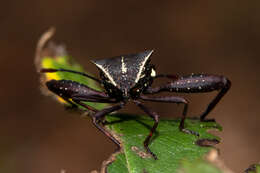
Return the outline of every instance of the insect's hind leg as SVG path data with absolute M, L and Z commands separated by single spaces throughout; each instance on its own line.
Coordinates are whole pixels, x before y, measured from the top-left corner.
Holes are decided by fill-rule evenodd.
M 216 105 L 226 93 L 227 93 L 231 86 L 231 83 L 229 79 L 228 81 L 228 79 L 224 77 L 221 83 L 221 88 L 219 92 L 215 98 L 211 101 L 205 111 L 201 114 L 200 119 L 202 121 L 209 121 L 206 119 L 205 118 L 209 113 Z
M 122 103 L 118 104 L 120 105 L 115 105 L 104 109 L 96 113 L 92 116 L 92 121 L 95 126 L 111 140 L 118 146 L 119 149 L 120 147 L 120 142 L 116 139 L 114 138 L 112 134 L 103 127 L 98 124 L 100 123 L 102 118 L 108 114 L 120 109 L 125 105 Z
M 227 93 L 231 86 L 231 84 L 230 80 L 223 76 L 218 75 L 200 74 L 192 74 L 192 75 L 180 77 L 182 76 L 180 76 L 176 79 L 164 85 L 158 87 L 152 88 L 151 87 L 146 90 L 144 94 L 154 94 L 165 91 L 171 92 L 182 93 L 202 93 L 214 91 L 219 91 L 219 92 L 215 98 L 210 102 L 205 111 L 201 114 L 200 119 L 202 121 L 208 121 L 204 119 L 206 118 L 206 117 L 213 109 L 226 93 Z
M 68 110 L 74 110 L 78 109 L 78 105 L 77 105 L 68 99 L 64 97 L 61 97 L 63 100 L 67 102 L 67 104 L 65 104 L 65 109 Z

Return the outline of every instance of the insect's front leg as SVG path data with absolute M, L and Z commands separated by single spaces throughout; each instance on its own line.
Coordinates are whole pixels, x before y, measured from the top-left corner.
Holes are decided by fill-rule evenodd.
M 164 85 L 157 87 L 153 88 L 149 88 L 146 90 L 146 94 L 153 94 L 165 91 L 183 93 L 199 93 L 215 91 L 215 90 L 219 91 L 219 92 L 215 98 L 211 101 L 205 111 L 201 114 L 200 119 L 201 121 L 205 121 L 205 118 L 227 92 L 231 86 L 231 84 L 230 80 L 223 76 L 218 75 L 200 74 L 192 74 L 192 75 L 180 77 L 177 79 Z
M 51 80 L 47 82 L 46 83 L 46 84 L 49 90 L 61 97 L 71 102 L 70 100 L 74 101 L 71 103 L 76 103 L 84 107 L 88 110 L 92 110 L 95 114 L 91 115 L 93 124 L 103 133 L 110 138 L 113 142 L 119 146 L 120 146 L 120 143 L 105 129 L 101 126 L 99 124 L 104 116 L 110 113 L 120 109 L 124 106 L 124 103 L 120 103 L 119 105 L 115 105 L 104 109 L 99 111 L 95 109 L 84 103 L 84 101 L 91 102 L 100 102 L 111 103 L 115 103 L 116 101 L 110 99 L 109 96 L 102 92 L 100 92 L 90 88 L 87 86 L 74 81 L 66 80 Z
M 145 148 L 149 154 L 151 154 L 155 160 L 157 160 L 157 156 L 152 152 L 148 146 L 150 142 L 150 140 L 154 132 L 155 132 L 159 122 L 159 115 L 155 112 L 151 110 L 142 104 L 140 101 L 134 100 L 134 103 L 139 107 L 148 115 L 152 118 L 154 119 L 154 124 L 153 126 L 150 130 L 150 131 L 149 135 L 148 135 L 143 143 Z
M 111 113 L 118 110 L 122 108 L 125 104 L 123 102 L 118 105 L 111 106 L 107 108 L 101 109 L 103 110 L 98 111 L 93 115 L 92 116 L 92 121 L 96 128 L 102 132 L 104 134 L 112 141 L 117 145 L 118 149 L 120 149 L 120 142 L 116 139 L 114 138 L 112 134 L 99 124 L 103 118 L 104 117 L 110 113 Z M 80 105 L 85 106 L 89 106 L 85 104 L 80 101 L 79 100 Z
M 120 103 L 119 105 L 114 105 L 110 107 L 106 108 L 95 113 L 92 117 L 92 121 L 95 126 L 104 134 L 119 147 L 117 148 L 120 149 L 120 142 L 116 139 L 114 138 L 112 134 L 103 127 L 98 124 L 101 122 L 102 118 L 109 114 L 110 113 L 111 113 L 120 109 L 124 106 L 124 103 Z
M 185 99 L 181 97 L 175 96 L 165 96 L 155 97 L 151 97 L 143 95 L 141 95 L 140 98 L 141 99 L 145 101 L 159 102 L 170 103 L 175 103 L 179 104 L 180 103 L 184 104 L 184 107 L 181 120 L 179 127 L 180 131 L 182 131 L 186 133 L 191 134 L 198 136 L 199 136 L 199 133 L 196 132 L 185 128 L 184 126 L 184 122 L 186 118 L 188 107 L 188 101 Z

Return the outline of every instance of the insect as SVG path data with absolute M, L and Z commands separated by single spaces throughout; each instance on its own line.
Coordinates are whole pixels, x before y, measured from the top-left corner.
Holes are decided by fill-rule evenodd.
M 78 104 L 94 112 L 91 117 L 94 125 L 120 147 L 120 142 L 112 136 L 110 132 L 105 129 L 101 124 L 101 120 L 108 114 L 118 110 L 125 106 L 127 102 L 132 101 L 149 116 L 154 119 L 154 123 L 143 143 L 146 151 L 152 155 L 155 160 L 158 157 L 150 150 L 149 146 L 150 140 L 158 125 L 159 121 L 159 115 L 155 112 L 143 104 L 143 101 L 175 103 L 180 103 L 184 105 L 179 130 L 188 133 L 196 135 L 196 132 L 184 128 L 184 122 L 186 118 L 188 106 L 188 101 L 184 98 L 177 96 L 151 96 L 151 95 L 163 92 L 188 93 L 198 93 L 215 91 L 215 90 L 219 91 L 216 97 L 210 102 L 205 111 L 201 114 L 200 119 L 202 121 L 206 121 L 206 117 L 209 113 L 227 92 L 231 86 L 231 82 L 226 77 L 218 75 L 200 74 L 194 74 L 186 76 L 182 76 L 161 74 L 156 74 L 155 67 L 154 65 L 150 63 L 150 57 L 153 51 L 151 50 L 139 53 L 123 55 L 115 57 L 91 61 L 96 65 L 100 72 L 100 80 L 87 74 L 67 69 L 41 69 L 41 73 L 48 73 L 63 72 L 79 74 L 91 79 L 97 82 L 104 87 L 105 92 L 101 92 L 93 89 L 83 84 L 69 80 L 51 80 L 46 82 L 48 89 L 68 102 L 73 105 Z M 91 102 L 111 103 L 116 105 L 105 108 L 102 110 L 98 110 L 83 103 L 84 101 Z M 152 87 L 153 81 L 159 78 L 167 78 L 171 80 L 167 83 L 156 87 Z

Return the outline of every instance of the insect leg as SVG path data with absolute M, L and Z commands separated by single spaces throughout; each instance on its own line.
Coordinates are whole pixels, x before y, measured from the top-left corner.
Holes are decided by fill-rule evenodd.
M 119 102 L 114 99 L 112 99 L 105 97 L 101 98 L 103 97 L 91 97 L 87 98 L 89 97 L 87 96 L 73 95 L 75 96 L 72 96 L 73 101 L 76 101 L 74 102 L 79 101 L 91 102 L 106 103 L 117 103 Z
M 112 134 L 103 127 L 99 125 L 101 119 L 106 115 L 117 110 L 121 109 L 124 105 L 122 102 L 121 104 L 112 106 L 104 109 L 95 113 L 92 117 L 92 121 L 95 126 L 111 140 L 120 148 L 120 142 L 112 136 Z
M 231 86 L 231 82 L 227 79 L 225 79 L 222 84 L 222 88 L 221 86 L 220 91 L 217 95 L 209 104 L 205 111 L 201 114 L 200 119 L 202 121 L 208 121 L 205 118 L 217 104 L 226 93 L 227 93 Z
M 50 91 L 70 102 L 76 103 L 84 107 L 89 110 L 91 110 L 96 113 L 92 116 L 92 118 L 93 124 L 102 132 L 107 136 L 115 143 L 119 146 L 120 144 L 109 132 L 99 125 L 100 120 L 106 115 L 117 110 L 122 108 L 124 106 L 124 102 L 119 105 L 112 106 L 99 111 L 92 107 L 83 103 L 83 101 L 92 102 L 116 103 L 115 102 L 115 101 L 110 99 L 108 95 L 102 92 L 100 92 L 90 88 L 87 86 L 74 81 L 66 80 L 51 80 L 46 82 L 46 85 Z
M 83 103 L 80 101 L 72 99 L 74 102 L 84 107 L 88 110 L 90 110 L 96 113 L 97 112 L 99 111 L 93 107 Z
M 187 76 L 179 77 L 179 79 L 173 81 L 161 86 L 153 88 L 149 88 L 143 93 L 148 94 L 153 94 L 165 91 L 171 92 L 186 93 L 199 93 L 215 91 L 219 91 L 219 92 L 215 98 L 211 101 L 206 109 L 202 114 L 200 117 L 200 121 L 205 121 L 205 117 L 209 114 L 216 105 L 227 92 L 231 86 L 231 84 L 230 80 L 223 76 L 216 75 L 202 74 L 194 74 Z
M 78 106 L 75 104 L 83 104 L 79 102 L 81 101 L 92 102 L 114 103 L 115 103 L 115 100 L 111 99 L 110 98 L 107 94 L 93 89 L 83 84 L 78 83 L 78 82 L 67 80 L 51 80 L 46 82 L 46 85 L 48 89 L 59 97 L 63 98 L 66 101 L 72 105 L 72 107 L 76 108 Z M 97 112 L 97 110 L 91 106 L 85 105 L 86 108 L 94 112 Z
M 92 99 L 84 98 L 76 97 L 72 97 L 72 101 L 84 107 L 88 110 L 91 110 L 92 112 L 96 113 L 100 110 L 95 109 L 95 108 L 88 105 L 84 103 L 83 102 L 83 101 L 87 102 L 91 102 L 106 103 L 116 103 L 118 102 L 111 101 L 107 99 L 103 99 L 97 98 L 96 99 L 90 98 Z M 104 120 L 103 119 L 102 124 L 105 124 L 106 122 L 106 120 Z
M 70 109 L 78 108 L 78 106 L 67 98 L 65 97 L 60 97 L 69 104 L 68 107 L 72 108 Z M 66 104 L 66 106 L 67 106 L 67 105 Z
M 154 77 L 155 79 L 160 78 L 167 78 L 172 80 L 176 80 L 180 77 L 177 75 L 163 74 L 159 74 Z
M 155 132 L 159 122 L 159 115 L 155 112 L 151 110 L 142 104 L 140 101 L 134 100 L 135 104 L 139 107 L 148 115 L 152 118 L 154 119 L 154 124 L 152 128 L 151 127 L 149 135 L 146 138 L 143 143 L 145 148 L 149 154 L 151 154 L 155 160 L 157 160 L 157 156 L 152 152 L 148 146 L 150 142 L 150 140 L 154 132 Z
M 115 105 L 107 108 L 105 108 L 99 111 L 95 112 L 95 114 L 91 115 L 93 124 L 95 125 L 98 130 L 99 130 L 104 134 L 120 148 L 120 142 L 113 137 L 111 133 L 106 130 L 106 129 L 99 125 L 99 122 L 100 124 L 102 118 L 108 114 L 120 109 L 124 106 L 124 103 L 120 103 L 119 105 Z M 82 106 L 88 109 L 89 109 L 89 106 L 84 103 L 80 102 L 82 101 L 77 100 L 76 102 Z
M 156 97 L 149 97 L 142 95 L 141 94 L 140 99 L 141 99 L 145 101 L 161 102 L 174 103 L 180 104 L 179 103 L 185 104 L 184 105 L 184 107 L 181 120 L 179 127 L 180 131 L 182 131 L 186 133 L 191 134 L 198 136 L 200 135 L 198 133 L 191 130 L 185 129 L 184 126 L 184 122 L 186 118 L 188 107 L 188 101 L 185 99 L 181 97 L 176 96 L 172 96 Z

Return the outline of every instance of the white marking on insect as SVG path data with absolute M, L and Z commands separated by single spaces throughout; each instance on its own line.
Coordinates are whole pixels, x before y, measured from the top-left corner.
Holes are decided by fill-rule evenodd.
M 142 64 L 141 62 L 140 67 L 136 77 L 135 82 L 136 83 L 139 81 L 142 71 L 146 62 L 150 56 L 153 52 L 153 50 L 151 51 L 150 52 L 145 58 L 143 62 L 142 60 Z
M 97 66 L 98 67 L 102 70 L 109 79 L 114 86 L 118 86 L 117 85 L 107 70 L 108 69 L 103 68 L 103 66 L 98 64 L 96 64 Z
M 145 74 L 144 74 L 139 77 L 141 78 L 145 77 Z
M 151 76 L 151 77 L 155 77 L 156 76 L 156 72 L 152 67 Z
M 201 91 L 202 87 L 201 86 L 198 87 Z
M 122 55 L 121 62 L 122 66 L 121 67 L 122 73 L 125 74 L 127 72 L 127 68 L 124 62 L 124 57 Z
M 124 89 L 124 95 L 127 96 L 128 94 L 127 93 L 127 89 Z

